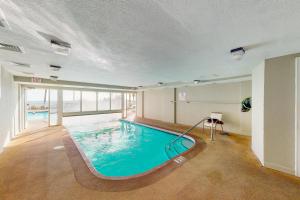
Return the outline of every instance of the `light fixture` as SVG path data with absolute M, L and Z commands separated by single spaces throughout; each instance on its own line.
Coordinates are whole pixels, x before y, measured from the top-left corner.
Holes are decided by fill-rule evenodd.
M 50 65 L 50 69 L 53 71 L 58 71 L 63 67 L 56 65 Z
M 59 76 L 52 76 L 54 75 L 50 76 L 50 80 L 55 81 L 57 81 L 58 77 Z
M 163 82 L 158 82 L 157 84 L 158 86 L 162 86 L 163 84 Z
M 242 58 L 245 53 L 245 49 L 242 47 L 237 47 L 239 48 L 231 49 L 230 52 L 231 54 L 233 59 L 238 60 L 240 60 Z
M 198 84 L 202 81 L 198 80 L 194 80 L 193 82 L 194 84 Z

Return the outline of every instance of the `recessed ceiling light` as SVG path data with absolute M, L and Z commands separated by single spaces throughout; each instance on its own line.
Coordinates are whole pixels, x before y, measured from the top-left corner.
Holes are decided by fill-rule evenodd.
M 157 84 L 158 86 L 162 86 L 163 84 L 163 82 L 158 82 Z
M 237 47 L 239 48 L 232 49 L 230 50 L 231 56 L 232 54 L 233 59 L 238 60 L 240 60 L 243 56 L 245 53 L 245 49 L 242 47 Z
M 50 80 L 55 81 L 57 81 L 58 77 L 59 76 L 52 76 L 54 75 L 50 76 Z
M 51 70 L 54 71 L 58 71 L 63 67 L 56 65 L 50 65 Z

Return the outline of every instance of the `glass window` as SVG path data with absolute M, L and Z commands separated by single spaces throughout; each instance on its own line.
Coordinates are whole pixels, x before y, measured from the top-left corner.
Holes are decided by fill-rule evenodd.
M 66 90 L 64 90 L 63 93 L 63 112 L 80 112 L 80 91 Z
M 122 106 L 122 93 L 111 93 L 111 110 L 120 110 Z
M 82 91 L 82 111 L 96 111 L 96 92 L 90 91 Z
M 99 111 L 104 110 L 110 110 L 110 93 L 108 92 L 99 92 L 98 95 L 98 109 Z

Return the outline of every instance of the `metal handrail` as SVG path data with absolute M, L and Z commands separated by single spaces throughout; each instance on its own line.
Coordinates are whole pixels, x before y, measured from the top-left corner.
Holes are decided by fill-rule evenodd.
M 167 146 L 169 150 L 170 149 L 170 145 L 171 145 L 175 142 L 181 138 L 185 135 L 187 134 L 195 128 L 200 124 L 205 121 L 211 118 L 207 117 L 206 117 L 204 118 L 197 123 L 189 129 L 183 133 L 181 134 L 170 142 L 171 143 L 166 144 L 166 148 Z

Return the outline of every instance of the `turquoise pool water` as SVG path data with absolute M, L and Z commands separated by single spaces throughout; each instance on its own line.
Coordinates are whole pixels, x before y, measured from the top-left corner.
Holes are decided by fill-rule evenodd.
M 27 119 L 30 120 L 46 120 L 48 117 L 48 112 L 46 111 L 42 111 L 44 112 L 27 112 Z
M 114 127 L 108 127 L 95 131 L 80 131 L 70 130 L 71 136 L 85 155 L 89 160 L 91 164 L 101 175 L 113 177 L 123 177 L 137 175 L 148 171 L 162 164 L 172 158 L 182 153 L 192 147 L 195 141 L 185 138 L 180 138 L 173 147 L 177 149 L 171 149 L 165 152 L 165 145 L 178 136 L 173 134 L 172 134 L 144 126 L 131 123 L 124 121 L 120 121 L 119 125 Z

